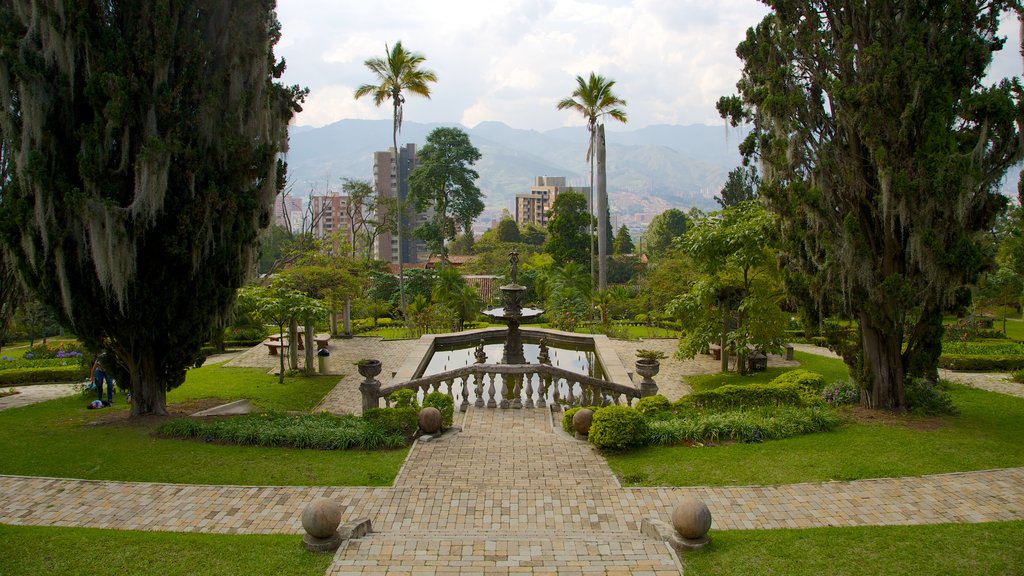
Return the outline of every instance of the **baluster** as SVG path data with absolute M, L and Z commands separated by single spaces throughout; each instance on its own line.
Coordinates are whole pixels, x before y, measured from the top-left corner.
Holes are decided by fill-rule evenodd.
M 489 382 L 489 398 L 487 402 L 487 408 L 496 408 L 497 404 L 495 398 L 496 393 L 494 380 L 496 375 L 493 373 L 488 373 L 487 375 Z
M 429 394 L 430 390 L 430 384 L 424 383 L 421 387 L 422 393 L 423 395 L 423 399 L 425 399 L 427 394 Z
M 476 386 L 475 389 L 476 397 L 473 405 L 478 408 L 482 408 L 485 406 L 483 380 L 485 374 L 479 372 L 474 374 L 474 378 Z
M 566 405 L 571 408 L 571 407 L 575 406 L 574 391 L 575 381 L 570 380 L 566 380 L 568 387 L 567 395 L 566 400 Z
M 533 374 L 528 373 L 523 375 L 524 379 L 525 396 L 525 400 L 523 404 L 523 408 L 533 408 L 534 406 L 532 381 L 533 377 Z
M 461 383 L 460 391 L 462 396 L 462 400 L 460 408 L 460 412 L 467 412 L 470 405 L 468 398 L 469 384 L 469 380 L 470 376 L 467 375 L 462 378 Z
M 519 373 L 513 374 L 512 391 L 512 400 L 511 407 L 515 409 L 521 409 L 523 405 L 521 398 L 522 390 L 523 374 Z
M 561 410 L 560 390 L 561 384 L 561 380 L 553 382 L 551 375 L 546 375 L 545 378 L 546 383 L 549 389 L 551 389 L 553 383 L 552 410 Z
M 547 406 L 546 398 L 548 391 L 549 385 L 547 376 L 539 373 L 537 374 L 538 382 L 538 398 L 535 406 L 543 408 Z
M 501 378 L 500 395 L 499 407 L 503 409 L 509 409 L 511 402 L 511 387 L 509 384 L 509 374 L 496 375 Z

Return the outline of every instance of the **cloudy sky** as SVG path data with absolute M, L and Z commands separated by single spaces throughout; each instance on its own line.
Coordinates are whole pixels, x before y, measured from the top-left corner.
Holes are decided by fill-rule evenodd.
M 721 95 L 733 93 L 741 66 L 734 49 L 747 30 L 766 14 L 765 6 L 753 0 L 391 0 L 384 1 L 278 0 L 278 13 L 284 32 L 276 53 L 287 59 L 286 83 L 308 86 L 312 92 L 296 124 L 320 127 L 341 119 L 390 119 L 390 104 L 376 109 L 370 99 L 353 100 L 354 87 L 375 80 L 362 63 L 366 58 L 385 55 L 385 43 L 401 40 L 406 47 L 426 55 L 426 66 L 439 75 L 430 100 L 410 96 L 405 107 L 405 119 L 421 122 L 458 122 L 471 127 L 483 121 L 500 121 L 517 128 L 542 130 L 583 123 L 578 115 L 555 109 L 558 100 L 572 94 L 575 76 L 595 71 L 617 81 L 615 92 L 628 103 L 629 127 L 637 128 L 653 124 L 722 123 L 713 106 Z M 990 76 L 1019 75 L 1022 60 L 1015 50 L 1007 49 L 998 55 Z M 1015 19 L 1005 18 L 1002 32 L 1014 47 L 1019 36 Z

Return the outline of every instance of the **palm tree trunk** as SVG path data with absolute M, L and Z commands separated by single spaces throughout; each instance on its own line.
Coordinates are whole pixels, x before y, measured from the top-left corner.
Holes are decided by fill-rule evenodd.
M 402 315 L 405 316 L 406 306 L 404 283 L 403 222 L 403 209 L 401 197 L 401 174 L 399 158 L 399 150 L 397 145 L 398 121 L 398 103 L 396 99 L 394 110 L 393 139 L 393 163 L 395 174 L 396 190 L 395 190 L 397 217 L 398 254 L 399 274 L 400 310 Z
M 598 229 L 597 233 L 598 255 L 598 290 L 603 291 L 607 289 L 607 236 L 605 232 L 608 225 L 607 219 L 608 215 L 608 202 L 606 186 L 605 147 L 605 139 L 604 124 L 597 126 L 596 138 L 597 172 L 597 209 Z

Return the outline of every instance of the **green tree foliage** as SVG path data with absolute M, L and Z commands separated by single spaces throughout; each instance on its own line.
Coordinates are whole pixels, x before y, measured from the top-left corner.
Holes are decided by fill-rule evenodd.
M 293 287 L 292 280 L 287 278 L 278 278 L 268 286 L 257 285 L 241 288 L 238 293 L 238 305 L 241 310 L 265 322 L 272 323 L 278 327 L 279 339 L 284 340 L 284 327 L 294 320 L 313 320 L 321 318 L 327 314 L 327 308 L 318 300 Z M 279 359 L 280 364 L 279 383 L 284 384 L 284 353 L 282 352 Z
M 635 248 L 631 235 L 627 227 L 623 223 L 620 227 L 613 241 L 613 254 L 617 255 L 632 254 Z
M 497 240 L 501 242 L 522 242 L 522 238 L 519 227 L 513 219 L 509 218 L 504 218 L 499 221 L 496 233 Z
M 551 256 L 557 264 L 562 265 L 572 262 L 579 264 L 587 263 L 589 259 L 590 228 L 591 218 L 587 211 L 586 198 L 580 193 L 572 191 L 559 194 L 556 198 L 549 213 L 548 230 L 548 238 L 543 250 Z
M 744 64 L 738 96 L 721 98 L 718 110 L 734 123 L 753 122 L 753 131 L 740 147 L 746 157 L 759 157 L 765 173 L 758 193 L 779 216 L 791 274 L 801 277 L 819 306 L 843 310 L 858 319 L 859 341 L 844 349 L 844 358 L 863 388 L 865 406 L 906 410 L 904 382 L 912 366 L 934 373 L 940 348 L 942 311 L 963 285 L 972 281 L 984 260 L 978 233 L 990 228 L 1005 199 L 994 189 L 1008 167 L 1020 159 L 1021 87 L 1016 79 L 985 88 L 981 83 L 992 56 L 1004 43 L 996 36 L 1001 12 L 1019 8 L 1018 2 L 958 0 L 936 4 L 883 2 L 767 2 L 773 10 L 736 49 Z
M 434 214 L 433 219 L 416 230 L 416 237 L 425 241 L 432 252 L 441 256 L 442 262 L 447 260 L 445 242 L 454 240 L 457 232 L 471 233 L 473 220 L 484 210 L 482 194 L 476 184 L 479 174 L 471 168 L 481 157 L 479 151 L 472 145 L 467 134 L 460 129 L 443 127 L 435 129 L 427 136 L 426 144 L 419 153 L 419 164 L 410 176 L 410 201 L 420 212 L 430 208 Z
M 439 271 L 433 286 L 431 296 L 433 302 L 452 311 L 455 324 L 449 328 L 453 330 L 461 330 L 467 322 L 474 321 L 482 306 L 479 294 L 476 288 L 468 284 L 459 271 L 452 267 L 448 267 Z
M 166 391 L 180 384 L 217 318 L 229 313 L 238 285 L 253 268 L 259 229 L 269 224 L 270 206 L 284 179 L 277 157 L 287 142 L 287 125 L 305 92 L 276 82 L 285 69 L 272 53 L 280 34 L 272 0 L 86 3 L 55 0 L 44 9 L 36 1 L 11 0 L 0 4 L 0 133 L 13 158 L 12 180 L 0 205 L 0 236 L 25 283 L 69 325 L 91 350 L 108 349 L 130 381 L 133 415 L 165 413 Z
M 352 258 L 360 250 L 366 260 L 371 260 L 373 247 L 378 237 L 385 232 L 395 233 L 397 229 L 397 199 L 378 195 L 370 181 L 345 178 L 342 181 L 342 191 L 348 199 L 345 205 L 346 215 L 350 223 L 349 235 L 352 239 Z
M 772 248 L 774 225 L 772 215 L 756 202 L 746 202 L 696 221 L 682 240 L 682 250 L 688 254 L 701 273 L 686 292 L 673 301 L 668 309 L 683 320 L 685 335 L 680 344 L 680 356 L 690 358 L 707 349 L 709 344 L 723 343 L 727 350 L 735 350 L 739 372 L 746 373 L 747 346 L 752 346 L 767 352 L 780 350 L 788 320 L 779 307 L 782 291 Z
M 542 227 L 536 224 L 528 223 L 520 228 L 522 242 L 528 244 L 536 246 L 543 246 L 547 238 L 547 231 Z
M 607 286 L 607 269 L 608 239 L 603 232 L 608 226 L 608 201 L 606 179 L 606 149 L 604 125 L 601 120 L 606 116 L 623 123 L 627 122 L 627 116 L 623 108 L 627 103 L 612 92 L 616 81 L 591 72 L 588 78 L 576 76 L 577 86 L 571 96 L 560 101 L 557 105 L 558 110 L 574 110 L 586 118 L 590 139 L 587 155 L 588 162 L 596 159 L 596 177 L 591 180 L 596 183 L 598 230 L 603 231 L 598 236 L 598 259 L 599 275 L 598 288 L 604 290 Z M 593 165 L 590 172 L 594 173 Z
M 645 232 L 644 237 L 647 253 L 654 257 L 664 255 L 674 241 L 686 232 L 689 219 L 685 213 L 675 208 L 664 211 L 653 218 Z
M 756 169 L 752 166 L 739 166 L 730 171 L 725 184 L 715 200 L 721 208 L 729 208 L 746 201 L 757 199 L 757 186 L 759 180 Z
M 421 67 L 425 61 L 425 56 L 419 53 L 407 50 L 399 40 L 392 49 L 385 45 L 386 58 L 373 57 L 364 61 L 364 65 L 375 75 L 378 84 L 363 84 L 353 92 L 356 99 L 371 95 L 375 105 L 379 107 L 386 101 L 391 101 L 393 109 L 393 146 L 392 163 L 398 191 L 402 189 L 402 173 L 397 167 L 399 152 L 397 136 L 401 129 L 403 117 L 404 94 L 408 93 L 430 98 L 430 89 L 429 84 L 438 82 L 436 72 Z M 400 309 L 404 312 L 406 304 L 404 280 L 404 261 L 399 257 L 399 291 Z M 401 222 L 396 222 L 398 241 L 401 246 L 404 232 Z M 400 214 L 404 207 L 396 204 L 393 213 Z

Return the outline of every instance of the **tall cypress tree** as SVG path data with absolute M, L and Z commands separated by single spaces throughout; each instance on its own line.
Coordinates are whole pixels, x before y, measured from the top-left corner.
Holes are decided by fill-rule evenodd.
M 273 0 L 108 1 L 66 0 L 7 0 L 0 7 L 0 136 L 12 149 L 14 172 L 0 199 L 0 238 L 26 284 L 70 326 L 89 348 L 109 350 L 116 360 L 118 376 L 128 380 L 133 397 L 132 415 L 166 413 L 166 391 L 180 384 L 217 318 L 227 313 L 237 288 L 252 267 L 258 231 L 269 223 L 270 207 L 284 176 L 277 154 L 287 146 L 287 123 L 298 108 L 305 91 L 277 83 L 285 67 L 272 53 L 280 34 Z

